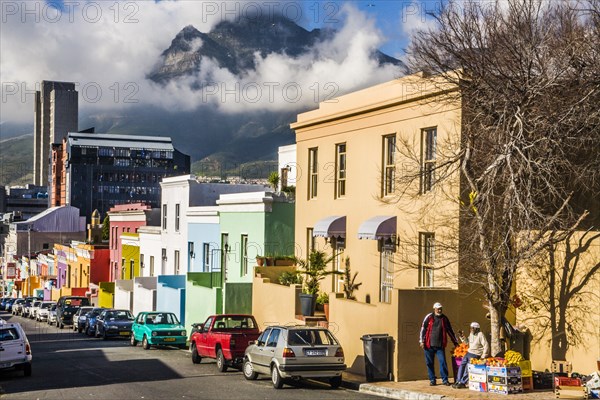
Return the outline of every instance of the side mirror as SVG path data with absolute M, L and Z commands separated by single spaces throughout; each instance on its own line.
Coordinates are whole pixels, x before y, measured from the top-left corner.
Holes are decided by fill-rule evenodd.
M 254 345 L 258 342 L 255 340 L 250 341 L 248 342 L 248 346 Z

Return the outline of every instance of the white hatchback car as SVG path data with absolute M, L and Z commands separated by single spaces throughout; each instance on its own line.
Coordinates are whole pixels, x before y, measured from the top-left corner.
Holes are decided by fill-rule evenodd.
M 0 370 L 10 368 L 15 368 L 23 370 L 25 376 L 31 376 L 32 372 L 32 354 L 30 345 L 24 330 L 19 323 L 8 323 L 0 318 Z

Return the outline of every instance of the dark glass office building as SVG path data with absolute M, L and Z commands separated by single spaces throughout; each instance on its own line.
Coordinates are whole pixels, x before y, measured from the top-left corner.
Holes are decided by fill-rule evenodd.
M 145 203 L 154 208 L 160 208 L 160 182 L 163 177 L 190 174 L 190 157 L 175 149 L 170 137 L 158 137 L 108 134 L 70 133 L 61 145 L 53 145 L 53 160 L 62 160 L 62 175 L 53 183 L 52 200 L 57 205 L 67 204 L 79 208 L 82 215 L 89 219 L 93 211 L 97 208 L 103 218 L 107 211 L 115 205 L 130 203 Z

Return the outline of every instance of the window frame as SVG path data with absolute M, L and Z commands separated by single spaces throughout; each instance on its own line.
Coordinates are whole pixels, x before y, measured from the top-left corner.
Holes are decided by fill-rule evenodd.
M 381 192 L 383 198 L 394 194 L 396 189 L 395 179 L 396 173 L 396 160 L 397 156 L 396 145 L 396 133 L 382 136 L 383 143 L 382 144 L 382 183 Z
M 336 153 L 335 176 L 335 195 L 334 195 L 336 199 L 345 197 L 346 195 L 347 164 L 347 143 L 346 142 L 342 143 L 335 144 Z M 343 163 L 343 169 L 341 168 Z M 342 149 L 342 145 L 343 147 L 343 152 Z
M 179 232 L 180 230 L 180 204 L 178 203 L 176 204 L 175 205 L 175 232 Z
M 211 254 L 210 243 L 205 242 L 204 244 L 203 242 L 203 272 L 210 272 L 211 264 Z
M 420 193 L 424 194 L 432 191 L 435 185 L 436 181 L 435 171 L 437 155 L 437 126 L 431 127 L 421 129 L 421 170 L 420 189 Z
M 318 192 L 318 147 L 308 148 L 308 198 L 309 200 L 317 198 Z
M 162 206 L 163 210 L 162 221 L 162 228 L 163 230 L 167 230 L 167 213 L 168 207 L 167 209 L 167 204 L 163 204 Z
M 434 276 L 435 254 L 435 232 L 419 232 L 419 287 L 427 288 L 430 287 L 434 287 Z
M 180 250 L 174 250 L 174 275 L 179 275 L 180 271 Z
M 240 269 L 241 275 L 239 276 L 246 276 L 248 273 L 248 234 L 242 234 L 240 238 L 241 248 L 240 264 Z

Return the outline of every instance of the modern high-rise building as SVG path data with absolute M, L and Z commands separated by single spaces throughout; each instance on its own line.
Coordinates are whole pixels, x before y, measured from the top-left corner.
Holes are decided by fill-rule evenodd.
M 190 174 L 190 157 L 175 149 L 169 137 L 104 134 L 69 133 L 61 145 L 53 144 L 52 154 L 54 169 L 49 201 L 52 206 L 69 205 L 79 208 L 82 216 L 89 217 L 96 208 L 104 218 L 108 210 L 119 204 L 144 203 L 153 208 L 160 208 L 160 183 L 164 177 Z
M 41 85 L 41 90 L 36 92 L 34 110 L 34 153 L 33 174 L 34 184 L 40 186 L 48 186 L 50 181 L 49 174 L 51 144 L 61 142 L 68 132 L 76 132 L 78 128 L 78 93 L 75 89 L 75 83 L 68 82 L 44 81 Z

